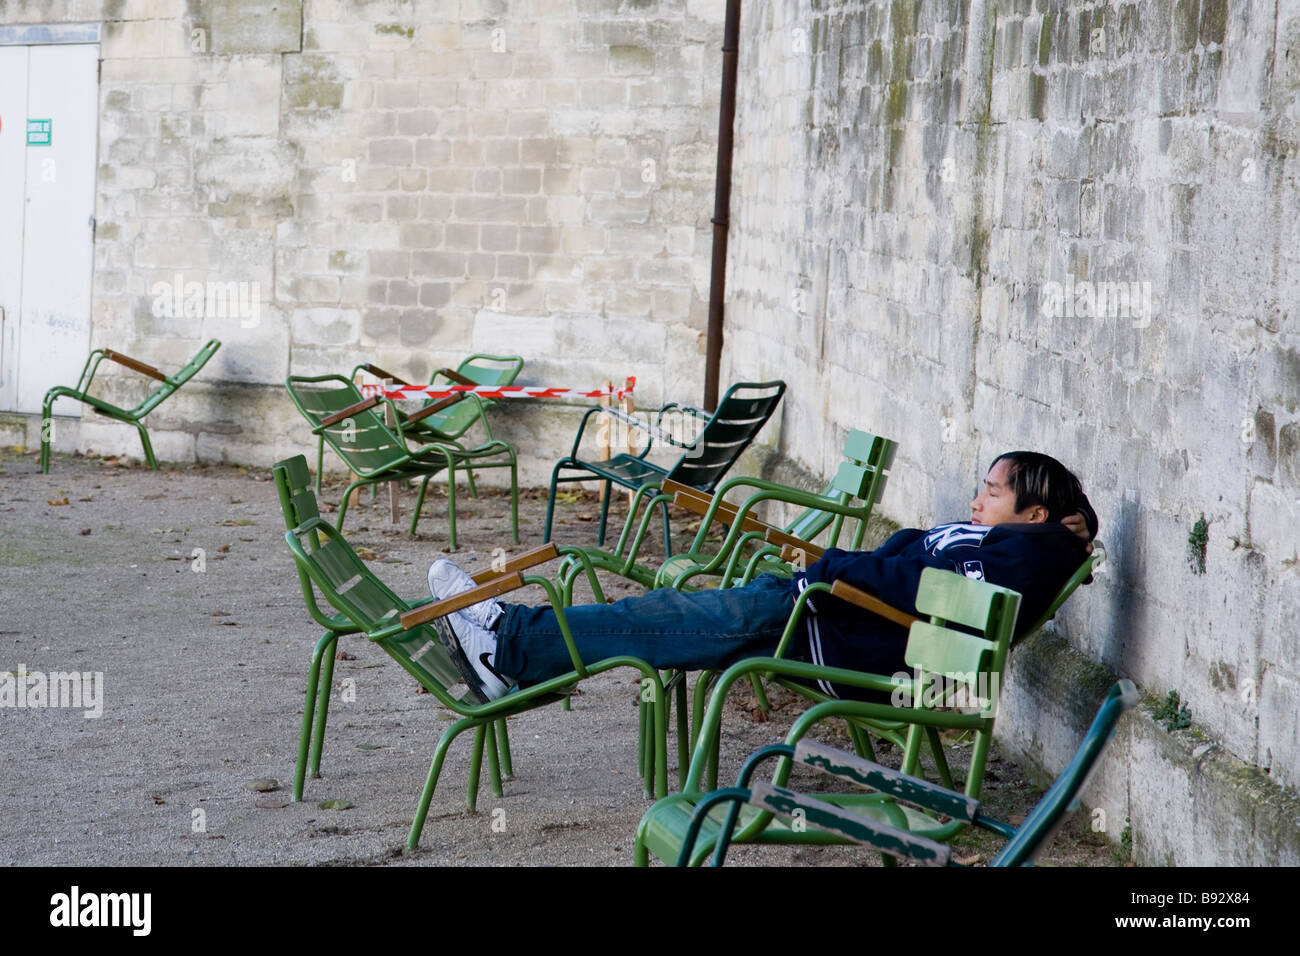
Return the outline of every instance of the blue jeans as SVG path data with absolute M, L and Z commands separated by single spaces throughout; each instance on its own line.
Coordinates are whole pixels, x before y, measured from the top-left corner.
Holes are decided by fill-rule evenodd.
M 793 582 L 765 574 L 745 587 L 684 593 L 665 587 L 612 604 L 581 605 L 565 609 L 565 615 L 580 656 L 587 663 L 618 655 L 636 656 L 661 669 L 697 670 L 724 667 L 746 657 L 769 656 L 776 648 L 798 595 Z M 496 669 L 527 686 L 573 670 L 553 609 L 503 603 L 504 613 L 497 623 Z M 795 640 L 790 650 L 807 643 Z

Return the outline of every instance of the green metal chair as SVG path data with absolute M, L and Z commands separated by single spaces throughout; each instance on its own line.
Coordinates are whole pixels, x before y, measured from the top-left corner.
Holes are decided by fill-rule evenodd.
M 91 352 L 76 385 L 72 387 L 58 386 L 50 389 L 43 398 L 40 464 L 42 473 L 49 472 L 49 429 L 43 424 L 52 420 L 52 407 L 57 398 L 68 397 L 88 405 L 96 412 L 108 418 L 134 426 L 138 431 L 148 466 L 156 470 L 158 466 L 143 419 L 198 372 L 221 346 L 220 340 L 209 340 L 175 375 L 168 376 L 153 366 L 110 349 L 96 349 Z M 133 409 L 124 409 L 88 394 L 93 378 L 101 363 L 105 358 L 161 382 Z
M 1078 809 L 1080 795 L 1116 729 L 1121 716 L 1136 705 L 1140 696 L 1134 684 L 1125 678 L 1112 686 L 1072 760 L 1017 828 L 986 815 L 979 800 L 806 738 L 794 745 L 778 744 L 760 748 L 744 763 L 735 787 L 715 791 L 699 801 L 675 864 L 686 866 L 694 855 L 698 833 L 715 807 L 742 802 L 790 820 L 791 824 L 818 828 L 900 859 L 926 865 L 957 866 L 949 846 L 825 800 L 821 794 L 804 794 L 763 781 L 748 783 L 762 762 L 773 757 L 784 757 L 933 814 L 941 814 L 991 832 L 1008 840 L 987 865 L 991 867 L 1031 866 L 1067 814 Z M 732 836 L 724 821 L 711 865 L 722 866 Z M 734 825 L 736 815 L 728 813 L 727 821 Z
M 647 501 L 645 509 L 629 516 L 614 549 L 579 548 L 562 562 L 557 578 L 566 605 L 570 604 L 578 575 L 585 573 L 600 601 L 604 595 L 595 575 L 599 570 L 619 575 L 648 588 L 670 586 L 685 590 L 695 589 L 692 579 L 702 576 L 718 577 L 718 587 L 747 582 L 762 571 L 790 576 L 791 566 L 776 559 L 781 549 L 770 540 L 811 540 L 829 528 L 828 546 L 836 546 L 847 523 L 853 526 L 850 548 L 860 547 L 870 514 L 882 496 L 898 443 L 853 429 L 846 440 L 845 460 L 822 494 L 814 494 L 756 478 L 740 477 L 729 479 L 712 495 L 665 478 L 660 493 Z M 668 502 L 703 517 L 698 532 L 687 552 L 669 557 L 658 569 L 637 561 L 656 507 Z M 783 528 L 777 529 L 753 517 L 755 510 L 765 501 L 778 501 L 803 507 L 803 511 Z M 721 545 L 715 547 L 706 537 L 715 522 L 730 527 Z M 750 488 L 750 496 L 738 506 L 725 501 L 727 493 Z
M 294 781 L 294 800 L 301 800 L 309 758 L 313 778 L 319 775 L 335 648 L 340 634 L 362 634 L 387 652 L 439 702 L 460 717 L 439 738 L 406 844 L 410 850 L 417 846 L 448 748 L 463 731 L 475 730 L 467 793 L 468 808 L 475 810 L 483 755 L 486 750 L 493 793 L 502 795 L 502 776 L 513 773 L 505 718 L 568 698 L 576 681 L 615 668 L 628 666 L 641 672 L 645 694 L 658 701 L 664 697 L 656 669 L 638 659 L 621 655 L 586 664 L 580 657 L 551 583 L 545 577 L 521 575 L 520 571 L 558 555 L 553 544 L 516 557 L 502 569 L 476 576 L 479 586 L 459 596 L 436 603 L 432 598 L 406 602 L 379 580 L 334 527 L 320 518 L 305 458 L 300 455 L 275 464 L 273 474 L 288 528 L 284 536 L 294 559 L 308 612 L 325 630 L 314 649 L 309 669 Z M 560 629 L 574 667 L 571 672 L 484 704 L 476 703 L 462 686 L 460 674 L 436 632 L 445 614 L 526 585 L 540 586 L 556 608 Z M 642 765 L 647 795 L 663 796 L 667 792 L 665 722 L 662 708 L 653 709 L 653 726 L 642 726 Z M 339 613 L 329 615 L 317 602 L 316 591 Z
M 836 547 L 846 519 L 855 523 L 849 549 L 859 549 L 873 508 L 882 497 L 897 449 L 897 443 L 859 430 L 851 430 L 846 441 L 845 458 L 825 490 L 819 496 L 757 479 L 734 479 L 735 484 L 758 489 L 737 509 L 726 508 L 722 492 L 714 496 L 704 511 L 699 532 L 686 553 L 669 557 L 656 573 L 655 585 L 685 590 L 696 589 L 693 579 L 703 576 L 719 578 L 719 586 L 748 583 L 757 573 L 774 573 L 788 578 L 794 570 L 779 558 L 781 548 L 771 541 L 782 538 L 811 541 L 829 527 L 828 547 Z M 804 511 L 780 530 L 751 519 L 754 511 L 763 501 L 778 501 L 804 507 Z M 711 524 L 718 521 L 730 526 L 725 539 L 713 554 L 708 553 L 707 534 Z M 678 502 L 691 509 L 690 500 L 679 493 Z M 736 577 L 743 563 L 744 572 Z
M 289 376 L 285 386 L 295 405 L 323 444 L 318 449 L 318 488 L 324 444 L 328 444 L 357 477 L 346 489 L 339 504 L 337 527 L 342 530 L 353 488 L 415 478 L 421 479 L 409 530 L 414 534 L 431 477 L 447 471 L 449 543 L 451 548 L 457 548 L 456 509 L 456 469 L 509 468 L 510 476 L 512 537 L 518 543 L 518 498 L 516 454 L 510 444 L 492 438 L 481 398 L 471 393 L 433 403 L 411 415 L 400 414 L 390 399 L 363 398 L 355 383 L 341 375 Z M 425 420 L 460 426 L 457 416 L 467 413 L 487 431 L 487 441 L 471 448 L 438 431 L 435 438 Z M 379 407 L 391 409 L 396 424 L 388 426 L 378 412 Z M 447 412 L 453 405 L 464 406 L 465 412 L 452 410 L 450 422 L 432 417 Z M 419 444 L 413 451 L 407 441 Z
M 1093 541 L 1094 549 L 1060 590 L 1038 620 L 1013 635 L 1011 646 L 1022 643 L 1046 626 L 1063 604 L 1080 585 L 1089 582 L 1093 573 L 1105 560 L 1105 550 L 1101 540 Z M 886 740 L 901 749 L 906 746 L 904 737 L 907 726 L 904 722 L 877 720 L 848 721 L 848 731 L 858 754 L 874 758 L 870 734 Z M 692 727 L 698 729 L 703 719 L 703 709 L 711 685 L 717 676 L 717 671 L 705 670 L 698 675 L 694 692 Z M 806 683 L 776 675 L 761 675 L 770 678 L 782 686 L 817 703 L 830 701 L 835 699 Z M 861 592 L 842 584 L 837 584 L 837 594 L 876 613 L 888 613 L 888 608 Z M 782 549 L 782 555 L 788 557 L 794 552 L 800 552 L 807 561 L 816 561 L 821 555 L 821 549 L 806 542 L 798 542 L 797 546 L 786 543 Z M 751 675 L 759 708 L 766 714 L 769 705 L 759 675 Z M 710 766 L 710 786 L 716 786 L 717 753 L 715 748 Z M 670 675 L 664 683 L 671 691 L 680 679 L 680 675 Z M 898 623 L 909 626 L 903 616 L 892 618 Z M 943 776 L 942 781 L 951 787 L 951 779 Z M 696 737 L 693 733 L 690 742 L 691 747 L 695 747 Z M 783 654 L 784 641 L 776 656 Z
M 412 416 L 397 409 L 396 420 L 406 426 L 404 432 L 408 440 L 429 443 L 459 441 L 478 421 L 484 421 L 484 413 L 499 403 L 495 400 L 476 395 L 464 394 L 426 401 L 417 414 L 426 413 L 412 421 Z M 435 371 L 428 382 L 429 386 L 501 386 L 513 384 L 523 368 L 524 360 L 518 356 L 501 356 L 477 353 L 462 360 L 455 370 L 444 368 Z M 351 377 L 354 382 L 360 372 L 364 372 L 382 381 L 387 379 L 399 385 L 410 385 L 405 380 L 371 363 L 362 363 L 354 368 Z M 317 492 L 321 491 L 319 466 L 323 452 L 323 438 L 318 444 Z M 476 494 L 472 472 L 467 472 L 467 480 L 472 495 Z
M 915 671 L 912 678 L 891 677 L 782 659 L 780 655 L 800 621 L 808 599 L 825 591 L 881 613 L 903 614 L 871 596 L 842 584 L 813 583 L 799 596 L 775 658 L 751 658 L 734 664 L 722 675 L 701 723 L 683 792 L 661 800 L 644 816 L 636 838 L 635 861 L 644 866 L 651 852 L 666 862 L 676 861 L 690 829 L 695 808 L 705 795 L 705 777 L 715 752 L 726 695 L 734 681 L 753 673 L 855 686 L 892 695 L 890 704 L 839 700 L 816 705 L 796 720 L 785 740 L 794 745 L 820 720 L 832 716 L 907 724 L 902 771 L 915 776 L 927 743 L 945 784 L 952 780 L 938 735 L 941 728 L 971 731 L 974 739 L 964 792 L 970 798 L 978 798 L 993 732 L 997 693 L 1021 601 L 1019 593 L 939 569 L 927 568 L 922 573 L 915 606 L 929 621 L 912 618 L 904 662 Z M 947 839 L 964 827 L 964 821 L 942 821 L 882 796 L 853 794 L 831 797 L 833 803 L 853 806 L 892 825 L 938 840 Z M 770 811 L 748 812 L 734 842 L 825 844 L 843 840 L 824 831 L 792 828 L 776 823 Z M 718 813 L 702 823 L 704 837 L 691 863 L 701 863 L 726 823 Z M 785 786 L 790 772 L 790 760 L 782 760 L 772 780 L 776 786 Z M 964 712 L 936 709 L 957 701 L 973 704 Z M 734 804 L 727 814 L 747 813 Z
M 653 499 L 663 481 L 671 480 L 701 491 L 712 492 L 775 411 L 787 387 L 782 380 L 762 383 L 739 383 L 730 387 L 712 415 L 690 405 L 669 402 L 660 408 L 645 447 L 636 455 L 622 453 L 600 463 L 579 458 L 581 443 L 589 418 L 600 413 L 623 417 L 617 410 L 597 406 L 584 414 L 569 455 L 556 463 L 552 475 L 543 541 L 550 541 L 557 483 L 599 479 L 605 482 L 597 542 L 603 546 L 613 484 L 635 491 L 630 511 L 635 516 L 644 498 Z M 703 424 L 697 436 L 689 443 L 675 439 L 666 428 L 676 414 Z M 683 453 L 670 468 L 646 460 L 657 436 L 660 441 L 683 449 Z M 671 535 L 666 501 L 659 504 L 663 520 L 666 553 L 671 553 Z M 561 471 L 578 472 L 561 478 Z

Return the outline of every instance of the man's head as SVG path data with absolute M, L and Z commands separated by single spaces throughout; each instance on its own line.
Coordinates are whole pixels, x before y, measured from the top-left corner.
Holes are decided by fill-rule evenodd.
M 1059 462 L 1049 456 L 1034 452 L 1016 451 L 998 456 L 991 465 L 982 489 L 972 503 L 972 523 L 985 525 L 1058 521 L 1077 512 L 1081 489 L 1078 479 Z

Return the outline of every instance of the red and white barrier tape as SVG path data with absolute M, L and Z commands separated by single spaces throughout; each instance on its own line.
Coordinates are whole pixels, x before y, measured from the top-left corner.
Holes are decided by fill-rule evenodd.
M 393 400 L 410 399 L 438 399 L 471 392 L 485 398 L 550 398 L 563 397 L 600 398 L 606 396 L 619 400 L 633 393 L 635 379 L 630 377 L 626 388 L 602 388 L 587 390 L 565 387 L 554 387 L 527 385 L 491 386 L 467 386 L 463 385 L 437 386 L 398 386 L 386 387 L 381 384 L 362 384 L 359 389 L 364 397 L 385 397 Z

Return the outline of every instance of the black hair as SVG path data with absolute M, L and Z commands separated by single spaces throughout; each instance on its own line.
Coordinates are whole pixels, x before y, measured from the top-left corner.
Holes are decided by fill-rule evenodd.
M 990 466 L 990 471 L 1000 461 L 1008 461 L 1008 483 L 1015 496 L 1015 511 L 1020 512 L 1037 505 L 1048 509 L 1048 521 L 1059 521 L 1079 511 L 1083 491 L 1079 479 L 1056 459 L 1044 454 L 1025 451 L 1014 451 L 997 456 Z

